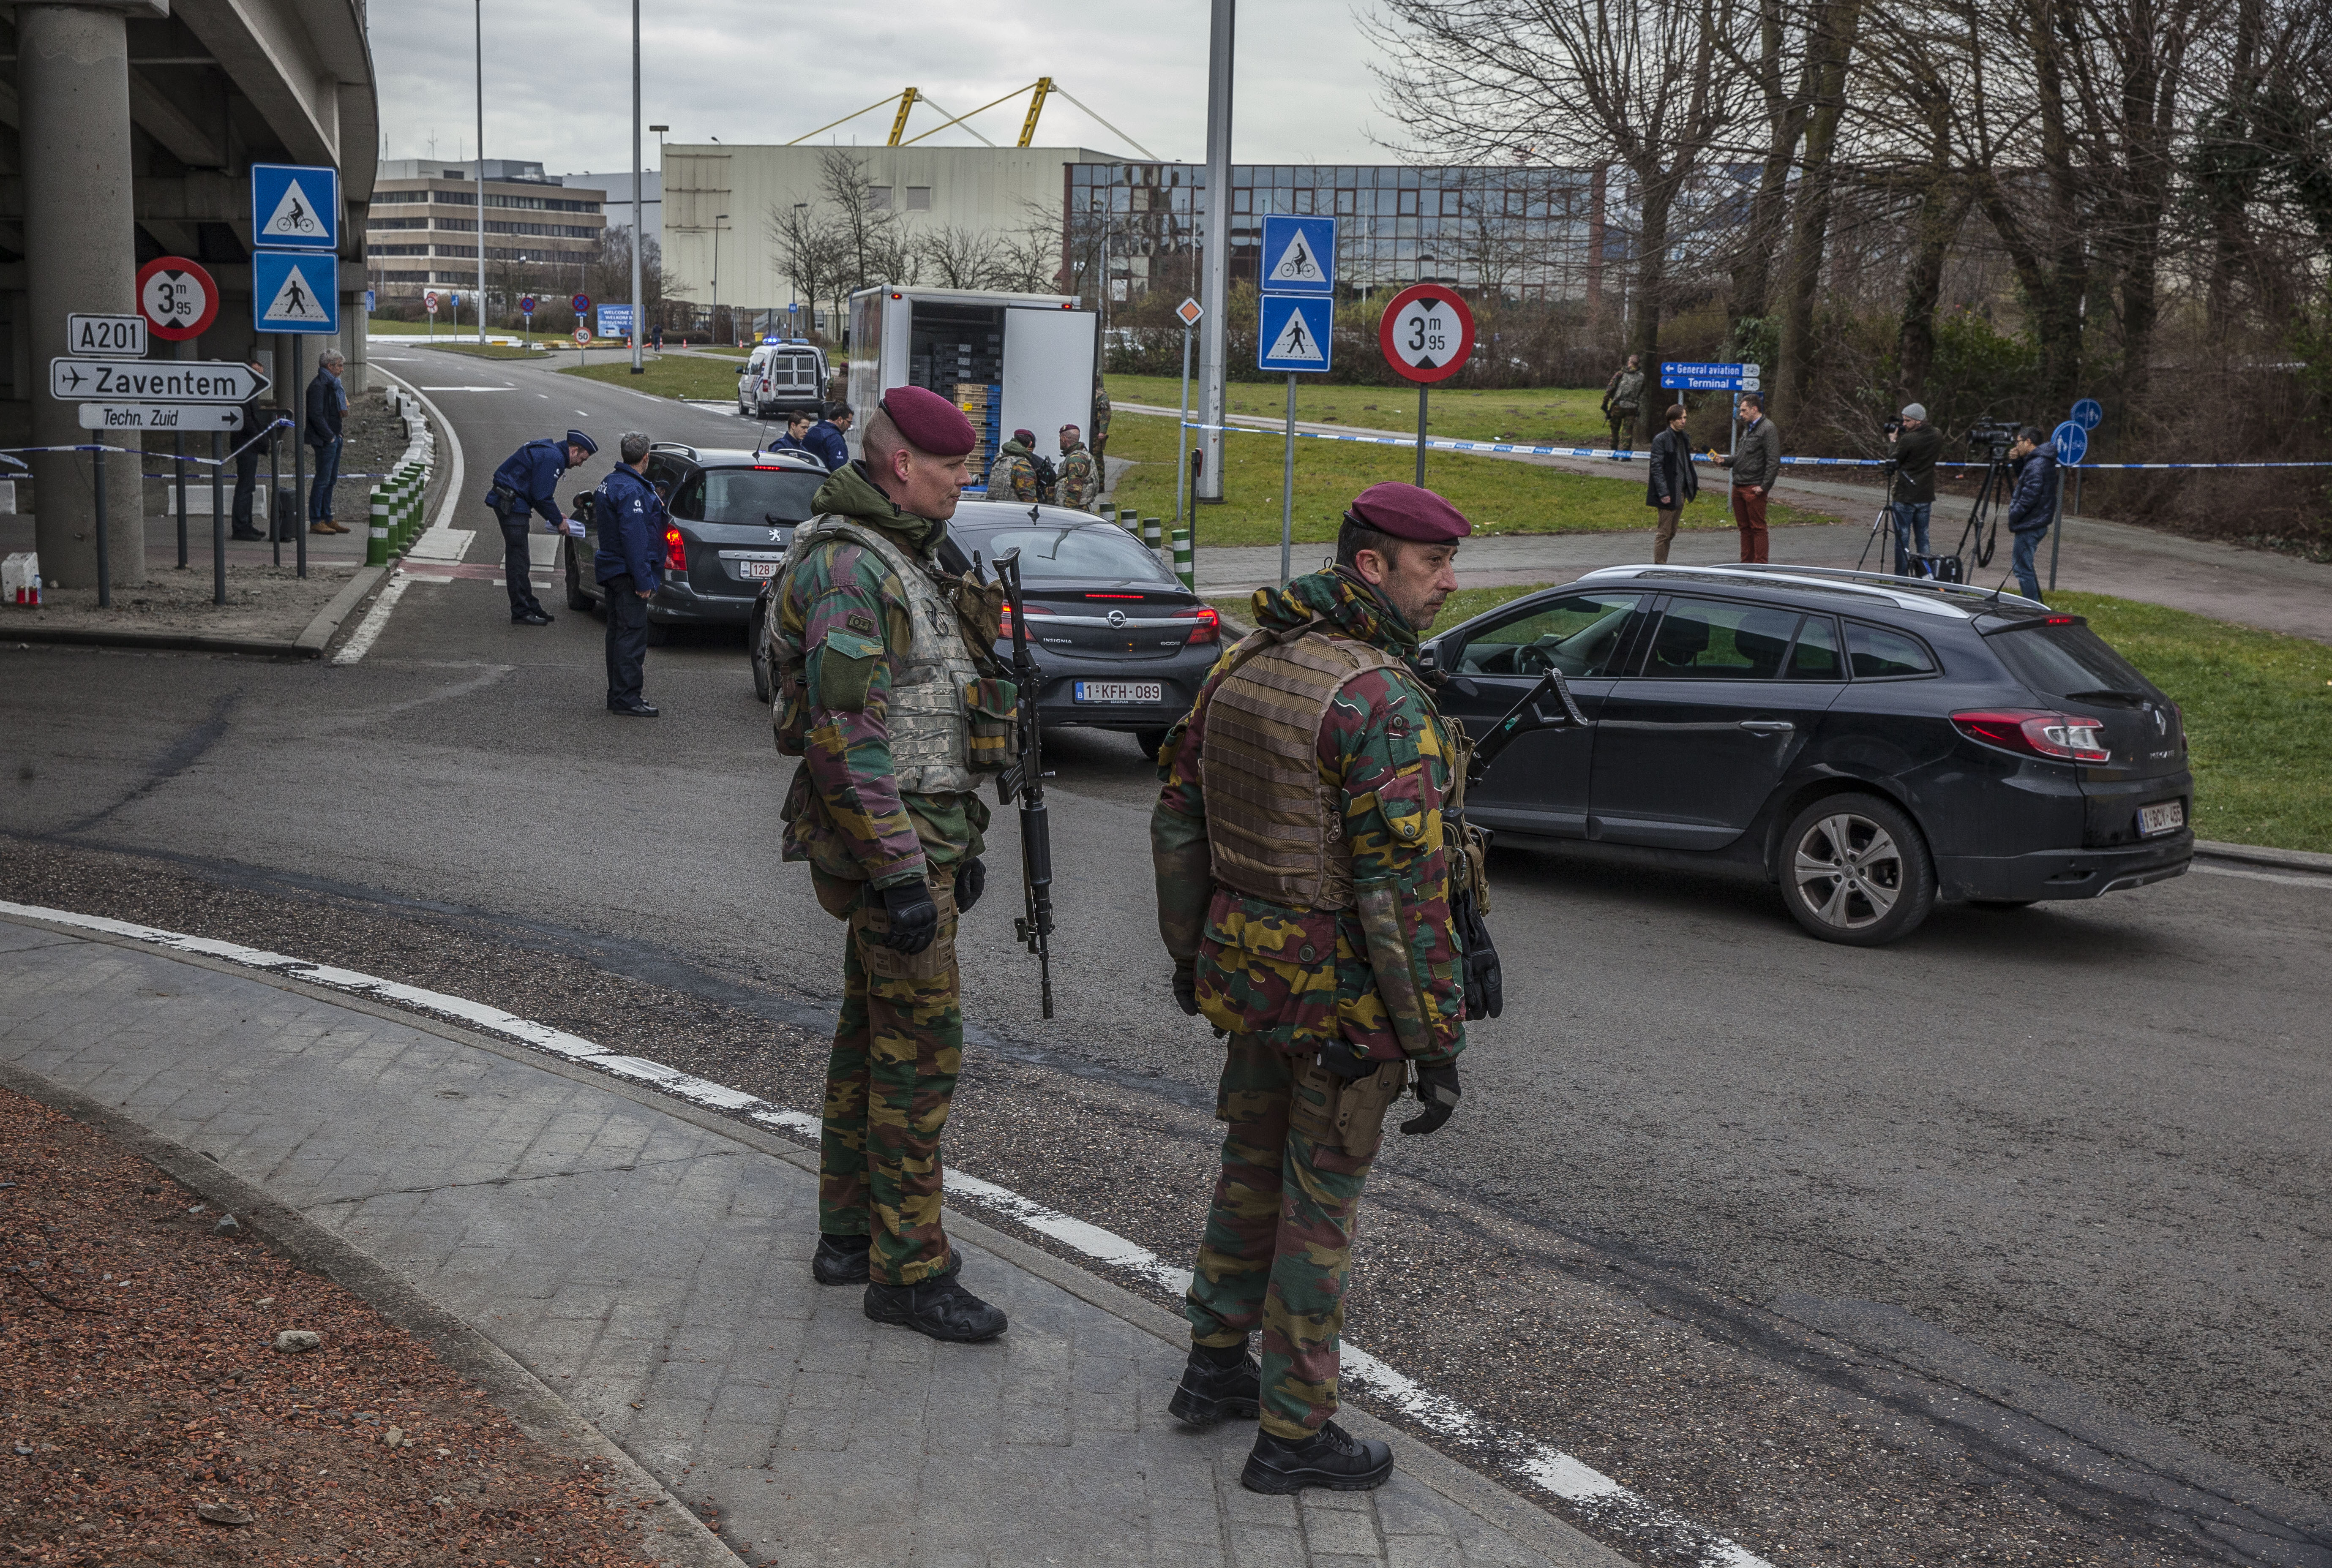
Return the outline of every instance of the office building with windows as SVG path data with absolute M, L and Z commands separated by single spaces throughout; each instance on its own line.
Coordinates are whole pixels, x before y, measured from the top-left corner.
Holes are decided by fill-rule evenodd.
M 374 201 L 366 219 L 366 278 L 384 303 L 412 300 L 428 288 L 475 290 L 481 237 L 477 162 L 407 159 L 379 162 Z M 483 238 L 488 290 L 551 291 L 562 296 L 580 289 L 584 270 L 598 254 L 606 223 L 603 190 L 563 185 L 539 163 L 485 159 Z

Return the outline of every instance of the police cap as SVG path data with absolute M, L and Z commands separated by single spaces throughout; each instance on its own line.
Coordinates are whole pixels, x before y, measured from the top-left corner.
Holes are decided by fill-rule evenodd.
M 597 448 L 596 442 L 582 431 L 571 428 L 566 434 L 564 445 L 582 448 L 587 457 L 596 454 Z
M 967 455 L 977 443 L 976 432 L 962 411 L 946 398 L 929 389 L 910 385 L 889 388 L 878 401 L 878 406 L 890 418 L 908 444 L 919 451 L 937 457 L 951 458 Z
M 1443 498 L 1413 484 L 1389 480 L 1369 487 L 1352 501 L 1346 516 L 1364 527 L 1396 538 L 1430 544 L 1446 543 L 1470 535 L 1470 522 Z

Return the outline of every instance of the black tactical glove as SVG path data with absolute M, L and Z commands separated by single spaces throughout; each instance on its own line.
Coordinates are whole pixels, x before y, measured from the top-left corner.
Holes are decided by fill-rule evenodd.
M 1400 1124 L 1400 1131 L 1406 1135 L 1419 1136 L 1431 1134 L 1444 1125 L 1454 1112 L 1462 1092 L 1455 1062 L 1417 1068 L 1416 1098 L 1426 1107 L 1422 1114 Z
M 984 893 L 986 873 L 983 860 L 976 857 L 966 860 L 959 870 L 955 885 L 955 897 L 959 914 L 969 913 Z
M 1468 1021 L 1498 1017 L 1502 1009 L 1502 974 L 1499 958 L 1486 924 L 1472 897 L 1464 897 L 1454 901 L 1453 915 L 1462 952 L 1465 1018 Z
M 923 952 L 935 937 L 938 923 L 938 911 L 926 881 L 920 878 L 883 889 L 881 893 L 889 918 L 889 933 L 880 939 L 884 945 L 910 956 Z
M 1177 964 L 1172 977 L 1172 989 L 1176 1003 L 1186 1015 L 1198 1016 L 1200 1011 L 1196 991 L 1195 964 Z

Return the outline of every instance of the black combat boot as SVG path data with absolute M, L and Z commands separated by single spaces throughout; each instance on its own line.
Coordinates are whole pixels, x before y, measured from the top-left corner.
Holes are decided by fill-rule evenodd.
M 838 1286 L 867 1283 L 870 1278 L 869 1259 L 872 1239 L 865 1234 L 852 1235 L 822 1233 L 812 1263 L 814 1279 L 821 1285 Z
M 869 1282 L 864 1298 L 864 1315 L 875 1322 L 904 1326 L 942 1341 L 976 1344 L 998 1337 L 1008 1326 L 1007 1314 L 971 1294 L 952 1275 L 904 1287 Z
M 1308 1440 L 1294 1442 L 1260 1430 L 1242 1474 L 1241 1484 L 1248 1490 L 1269 1494 L 1290 1494 L 1310 1486 L 1341 1491 L 1370 1490 L 1389 1480 L 1394 1463 L 1388 1444 L 1352 1438 L 1331 1420 Z
M 1242 1345 L 1219 1349 L 1193 1345 L 1178 1387 L 1169 1402 L 1169 1413 L 1179 1421 L 1195 1427 L 1210 1427 L 1230 1417 L 1256 1418 L 1259 1412 L 1260 1366 Z

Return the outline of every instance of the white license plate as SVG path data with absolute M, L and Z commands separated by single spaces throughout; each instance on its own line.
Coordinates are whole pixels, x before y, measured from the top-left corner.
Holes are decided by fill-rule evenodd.
M 1094 681 L 1078 681 L 1074 683 L 1074 699 L 1081 703 L 1156 703 L 1162 700 L 1163 690 L 1161 682 Z
M 2142 837 L 2149 837 L 2175 831 L 2184 826 L 2184 802 L 2174 800 L 2143 806 L 2138 813 L 2139 832 Z
M 759 580 L 774 578 L 784 563 L 780 560 L 744 560 L 737 563 L 740 577 L 744 580 Z

